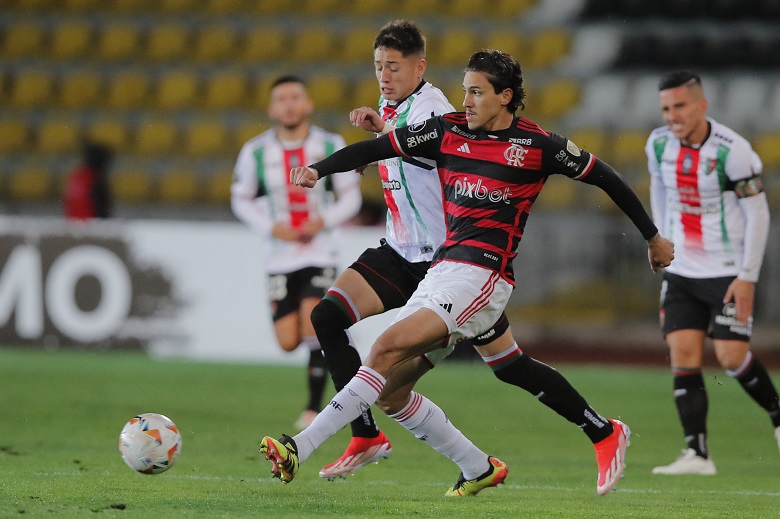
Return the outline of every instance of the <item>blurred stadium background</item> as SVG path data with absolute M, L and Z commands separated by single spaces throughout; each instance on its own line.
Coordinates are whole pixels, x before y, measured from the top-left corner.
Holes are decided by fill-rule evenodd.
M 117 217 L 129 219 L 234 220 L 228 207 L 232 165 L 243 142 L 269 127 L 264 108 L 271 79 L 284 72 L 305 76 L 317 107 L 315 123 L 343 134 L 350 143 L 367 137 L 348 125 L 346 114 L 351 107 L 376 104 L 377 88 L 371 64 L 373 36 L 382 24 L 397 17 L 416 20 L 429 38 L 429 80 L 444 90 L 457 109 L 462 98 L 461 71 L 471 52 L 482 47 L 500 48 L 519 58 L 527 81 L 527 116 L 594 152 L 624 174 L 647 203 L 649 182 L 643 149 L 647 133 L 660 124 L 655 83 L 662 72 L 684 66 L 701 71 L 710 103 L 710 115 L 748 137 L 765 163 L 765 183 L 776 220 L 780 199 L 780 8 L 778 0 L 317 0 L 0 0 L 0 214 L 23 216 L 59 216 L 63 178 L 78 162 L 79 143 L 86 138 L 106 143 L 118 153 L 111 175 Z M 595 352 L 602 347 L 630 349 L 637 357 L 642 347 L 662 362 L 666 351 L 655 322 L 659 281 L 646 270 L 644 244 L 625 218 L 602 195 L 585 186 L 553 179 L 541 196 L 518 258 L 519 283 L 509 313 L 521 340 Z M 780 224 L 774 222 L 758 294 L 756 347 L 780 354 Z M 380 183 L 369 177 L 363 183 L 365 199 L 381 203 Z

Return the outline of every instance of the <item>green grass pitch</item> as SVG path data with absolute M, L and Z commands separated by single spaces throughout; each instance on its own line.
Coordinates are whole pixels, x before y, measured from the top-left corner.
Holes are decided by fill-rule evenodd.
M 443 493 L 457 479 L 458 467 L 382 415 L 378 419 L 395 447 L 391 458 L 365 468 L 345 480 L 327 481 L 317 478 L 318 469 L 338 456 L 347 442 L 347 430 L 327 442 L 301 468 L 295 481 L 285 486 L 270 477 L 270 465 L 257 451 L 260 436 L 288 433 L 305 400 L 303 369 L 297 367 L 217 364 L 152 359 L 136 354 L 50 353 L 0 349 L 0 517 L 312 517 L 575 518 L 580 517 L 693 518 L 780 517 L 780 454 L 767 415 L 741 391 L 737 383 L 713 368 L 705 371 L 710 397 L 710 447 L 720 474 L 713 477 L 666 477 L 650 475 L 652 466 L 673 461 L 683 445 L 671 394 L 671 378 L 666 369 L 568 364 L 558 367 L 601 413 L 624 420 L 633 430 L 625 477 L 608 496 L 598 496 L 595 489 L 596 469 L 592 446 L 579 430 L 520 390 L 501 383 L 481 364 L 444 363 L 420 382 L 418 389 L 440 405 L 450 417 L 480 448 L 506 461 L 511 469 L 505 485 L 471 498 L 445 498 Z M 180 427 L 184 445 L 177 464 L 165 474 L 145 477 L 126 468 L 117 449 L 118 433 L 129 418 L 144 411 L 168 414 Z

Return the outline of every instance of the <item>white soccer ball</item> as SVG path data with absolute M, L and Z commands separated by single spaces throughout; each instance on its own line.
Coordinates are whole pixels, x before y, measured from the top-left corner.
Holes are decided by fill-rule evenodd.
M 175 462 L 180 452 L 182 440 L 177 426 L 167 417 L 161 414 L 153 413 L 145 413 L 136 416 L 129 420 L 122 430 L 119 437 L 119 449 L 125 463 L 134 470 L 144 474 L 159 474 L 169 469 Z

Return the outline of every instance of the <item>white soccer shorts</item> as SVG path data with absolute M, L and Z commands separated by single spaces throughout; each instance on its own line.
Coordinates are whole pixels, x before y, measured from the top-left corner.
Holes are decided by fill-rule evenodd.
M 494 325 L 504 310 L 512 291 L 513 287 L 495 271 L 469 264 L 450 261 L 443 261 L 430 268 L 425 277 L 405 306 L 401 308 L 395 319 L 394 323 L 412 314 L 421 308 L 426 308 L 435 312 L 445 323 L 449 332 L 449 340 L 446 346 L 426 354 L 426 358 L 434 365 L 449 355 L 457 342 L 483 334 Z

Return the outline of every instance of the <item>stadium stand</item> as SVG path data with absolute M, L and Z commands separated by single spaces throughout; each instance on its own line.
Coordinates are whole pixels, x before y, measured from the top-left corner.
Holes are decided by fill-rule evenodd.
M 527 74 L 528 116 L 569 136 L 579 145 L 620 166 L 634 183 L 645 174 L 639 137 L 662 123 L 657 106 L 657 78 L 667 68 L 694 64 L 702 69 L 713 116 L 750 137 L 770 172 L 780 169 L 775 138 L 780 122 L 780 2 L 772 0 L 660 0 L 653 2 L 626 0 L 308 0 L 292 3 L 286 0 L 3 0 L 0 29 L 0 101 L 8 112 L 0 125 L 0 158 L 5 168 L 23 167 L 25 154 L 39 154 L 47 160 L 35 167 L 54 167 L 53 176 L 62 175 L 84 137 L 105 141 L 122 155 L 122 171 L 143 171 L 150 179 L 134 200 L 169 199 L 155 194 L 162 184 L 157 177 L 175 164 L 184 164 L 191 156 L 207 160 L 192 174 L 202 187 L 226 178 L 223 164 L 232 163 L 241 144 L 269 127 L 265 112 L 271 80 L 283 73 L 298 73 L 308 81 L 316 104 L 315 123 L 343 131 L 349 143 L 366 138 L 366 133 L 346 125 L 346 111 L 356 106 L 376 104 L 378 93 L 370 63 L 372 42 L 378 26 L 393 17 L 415 18 L 430 37 L 428 79 L 444 90 L 457 109 L 462 104 L 461 72 L 466 59 L 475 48 L 499 48 L 518 57 Z M 568 195 L 555 199 L 574 202 Z

